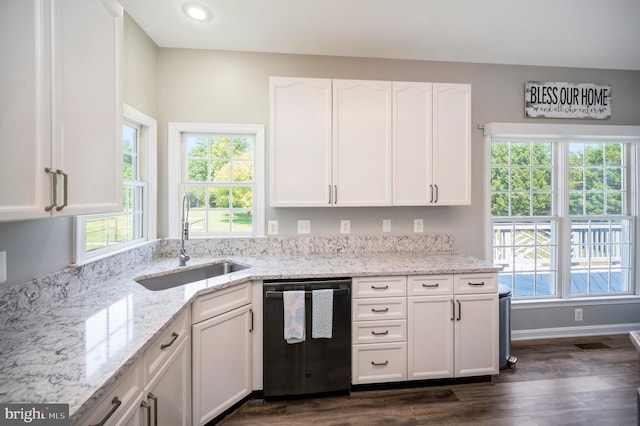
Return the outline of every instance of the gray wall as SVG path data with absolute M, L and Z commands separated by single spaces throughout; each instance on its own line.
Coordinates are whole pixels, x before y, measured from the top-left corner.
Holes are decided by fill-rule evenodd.
M 0 251 L 7 251 L 7 282 L 0 284 L 1 288 L 43 276 L 65 268 L 73 261 L 73 238 L 74 222 L 72 218 L 57 218 L 14 222 L 0 222 Z M 152 117 L 157 117 L 158 109 L 158 48 L 154 43 L 126 13 L 125 13 L 123 47 L 123 101 Z
M 382 234 L 382 219 L 391 219 L 393 233 L 409 233 L 413 231 L 413 219 L 423 218 L 425 232 L 444 232 L 453 234 L 457 252 L 484 257 L 484 138 L 478 125 L 490 122 L 539 122 L 632 125 L 640 125 L 640 72 L 603 70 L 395 60 L 299 55 L 248 53 L 161 48 L 159 58 L 159 234 L 167 237 L 167 122 L 259 123 L 266 125 L 268 138 L 269 110 L 269 75 L 285 76 L 472 83 L 472 206 L 457 207 L 314 208 L 267 208 L 266 220 L 279 220 L 280 235 L 295 235 L 297 219 L 309 219 L 312 223 L 312 234 L 338 234 L 340 219 L 350 219 L 352 234 Z M 524 83 L 530 80 L 586 82 L 612 85 L 612 118 L 607 120 L 570 120 L 528 119 L 524 117 Z M 584 306 L 584 322 L 573 323 L 573 306 L 566 306 L 519 309 L 515 304 L 512 319 L 513 330 L 518 330 L 613 324 L 640 323 L 640 305 L 633 304 Z

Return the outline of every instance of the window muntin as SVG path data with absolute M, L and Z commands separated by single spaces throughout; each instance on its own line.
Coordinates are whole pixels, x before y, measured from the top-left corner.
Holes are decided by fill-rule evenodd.
M 628 143 L 563 142 L 509 141 L 496 139 L 491 144 L 491 169 L 490 190 L 493 258 L 495 263 L 505 266 L 499 275 L 501 283 L 511 287 L 515 298 L 601 295 L 608 294 L 628 294 L 633 291 L 631 281 L 633 218 L 627 215 Z M 564 269 L 560 263 L 566 251 L 572 262 Z M 564 242 L 562 229 L 568 229 L 568 241 Z M 562 153 L 563 161 L 557 161 L 558 153 Z M 566 194 L 565 201 L 560 200 L 560 194 Z
M 256 182 L 254 177 L 255 161 L 255 135 L 247 134 L 200 133 L 182 133 L 183 161 L 182 191 L 188 194 L 190 202 L 189 222 L 191 235 L 254 235 L 254 197 Z

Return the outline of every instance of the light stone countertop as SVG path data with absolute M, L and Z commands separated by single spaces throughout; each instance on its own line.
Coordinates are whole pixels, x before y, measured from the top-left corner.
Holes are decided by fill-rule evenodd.
M 144 288 L 132 279 L 137 277 L 167 273 L 178 269 L 176 258 L 157 259 L 129 269 L 121 274 L 72 297 L 22 316 L 20 320 L 0 326 L 0 402 L 31 403 L 69 403 L 72 422 L 84 414 L 100 396 L 140 358 L 152 338 L 163 332 L 173 318 L 182 312 L 198 295 L 253 280 L 289 278 L 340 277 L 495 272 L 500 269 L 484 261 L 464 255 L 440 255 L 413 253 L 369 253 L 365 254 L 286 255 L 245 257 L 241 256 L 192 259 L 186 268 L 224 260 L 232 260 L 250 265 L 248 269 L 175 288 L 154 292 Z

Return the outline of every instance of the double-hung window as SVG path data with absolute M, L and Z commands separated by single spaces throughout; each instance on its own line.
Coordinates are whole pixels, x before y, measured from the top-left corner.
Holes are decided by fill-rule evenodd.
M 169 123 L 169 150 L 170 154 L 169 175 L 174 177 L 176 184 L 170 190 L 170 206 L 169 223 L 170 235 L 179 236 L 179 226 L 183 216 L 182 207 L 182 197 L 187 195 L 189 208 L 188 214 L 189 232 L 192 237 L 205 236 L 257 236 L 264 235 L 264 172 L 264 125 L 205 124 L 190 123 Z
M 155 205 L 156 201 L 155 186 L 156 154 L 156 121 L 126 104 L 123 109 L 124 114 L 122 126 L 122 157 L 123 163 L 122 212 L 78 216 L 76 222 L 76 263 L 83 263 L 88 260 L 110 254 L 118 250 L 155 238 Z
M 636 176 L 636 144 L 639 139 L 636 128 L 608 128 L 604 126 L 591 126 L 513 125 L 493 123 L 486 126 L 489 206 L 490 252 L 494 263 L 505 267 L 499 275 L 500 283 L 510 287 L 514 298 L 562 298 L 627 295 L 635 293 L 633 274 L 636 241 L 635 228 L 637 207 L 631 193 Z

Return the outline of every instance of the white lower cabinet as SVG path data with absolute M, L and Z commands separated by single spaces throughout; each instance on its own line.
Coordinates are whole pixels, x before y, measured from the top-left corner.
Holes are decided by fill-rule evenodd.
M 398 277 L 368 279 L 364 285 L 358 278 L 354 278 L 353 323 L 353 360 L 352 383 L 357 384 L 489 375 L 498 373 L 498 299 L 496 274 L 482 273 L 478 274 L 407 276 L 406 281 L 406 297 L 384 297 L 384 291 L 397 295 L 405 292 L 397 283 Z M 370 295 L 371 285 L 377 288 L 377 297 L 359 297 L 364 294 Z M 394 281 L 395 285 L 387 286 L 386 282 Z
M 458 310 L 455 323 L 455 377 L 461 377 L 498 374 L 499 349 L 498 336 L 498 295 L 493 293 L 485 294 L 463 295 L 456 296 L 456 302 Z
M 228 305 L 230 310 L 192 325 L 193 344 L 192 375 L 193 424 L 198 425 L 206 424 L 252 392 L 252 347 L 253 313 L 251 306 L 251 284 L 247 283 L 249 298 L 242 296 L 237 300 L 238 304 L 247 303 L 233 309 L 233 301 Z M 227 291 L 242 295 L 235 286 L 215 293 L 217 297 L 223 298 L 229 302 Z

